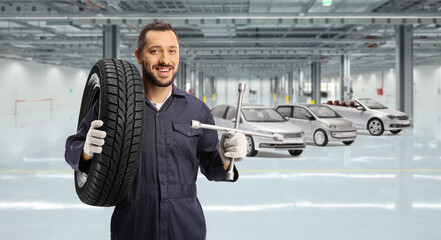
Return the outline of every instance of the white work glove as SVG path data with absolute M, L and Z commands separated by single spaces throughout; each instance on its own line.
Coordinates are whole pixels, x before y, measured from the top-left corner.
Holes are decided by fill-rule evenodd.
M 103 125 L 103 121 L 99 120 L 96 120 L 91 123 L 91 126 L 87 134 L 84 147 L 83 149 L 86 155 L 90 156 L 92 157 L 94 153 L 101 153 L 102 151 L 102 147 L 105 143 L 104 139 L 106 136 L 106 132 L 104 131 L 99 130 L 95 129 L 98 128 Z
M 241 133 L 238 133 L 233 131 L 230 131 L 223 133 L 219 144 L 219 153 L 222 160 L 222 161 L 230 163 L 231 158 L 235 158 L 235 161 L 240 161 L 244 158 L 246 157 L 247 151 L 247 141 L 245 135 Z

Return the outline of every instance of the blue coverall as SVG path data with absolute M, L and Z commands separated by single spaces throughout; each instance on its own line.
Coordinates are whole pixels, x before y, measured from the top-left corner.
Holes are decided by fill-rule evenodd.
M 226 181 L 226 174 L 218 150 L 218 142 L 217 131 L 211 130 L 190 128 L 190 120 L 196 120 L 208 124 L 215 124 L 212 115 L 208 107 L 200 100 L 179 89 L 174 84 L 172 94 L 158 112 L 146 97 L 145 102 L 146 111 L 144 131 L 143 148 L 138 167 L 137 175 L 125 199 L 115 207 L 111 222 L 111 239 L 126 240 L 142 239 L 147 240 L 201 240 L 206 238 L 206 229 L 205 220 L 201 206 L 196 195 L 196 183 L 199 167 L 207 179 L 214 181 Z M 92 121 L 97 119 L 98 113 L 98 104 L 96 104 L 82 121 L 76 134 L 71 136 L 67 139 L 65 157 L 67 162 L 75 171 L 85 171 L 88 166 L 80 158 L 86 136 Z M 238 172 L 234 168 L 235 176 L 234 182 L 238 177 Z

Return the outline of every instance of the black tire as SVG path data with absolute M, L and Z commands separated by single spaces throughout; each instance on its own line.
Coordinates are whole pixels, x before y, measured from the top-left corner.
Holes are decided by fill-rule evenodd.
M 402 129 L 397 129 L 399 130 L 391 130 L 389 131 L 393 134 L 397 134 L 403 131 L 402 130 Z
M 374 119 L 370 119 L 367 125 L 367 129 L 371 135 L 378 136 L 382 135 L 384 132 L 384 126 L 381 120 L 377 118 L 372 118 Z
M 105 123 L 100 129 L 107 133 L 101 154 L 94 154 L 88 173 L 75 172 L 75 185 L 77 194 L 81 201 L 92 206 L 114 206 L 124 199 L 135 177 L 141 152 L 144 128 L 145 100 L 143 82 L 135 65 L 125 61 L 114 59 L 102 59 L 93 66 L 88 77 L 83 95 L 79 117 L 79 124 L 92 107 L 95 101 L 99 101 L 99 113 L 98 118 Z
M 254 142 L 251 136 L 247 135 L 246 134 L 247 146 L 247 155 L 248 157 L 252 157 L 256 155 L 259 152 L 257 151 L 256 151 L 254 146 Z
M 326 146 L 328 142 L 328 138 L 326 132 L 324 130 L 320 129 L 319 129 L 315 131 L 313 137 L 314 143 L 318 146 Z
M 288 152 L 289 152 L 291 156 L 299 156 L 302 152 L 303 154 L 303 150 L 288 150 Z
M 350 145 L 355 141 L 341 141 L 346 145 Z

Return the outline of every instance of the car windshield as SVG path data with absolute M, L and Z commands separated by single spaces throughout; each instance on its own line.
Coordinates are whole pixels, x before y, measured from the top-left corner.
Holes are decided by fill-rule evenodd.
M 242 112 L 246 121 L 251 122 L 282 122 L 287 121 L 282 115 L 275 110 L 271 108 L 246 108 L 242 109 Z
M 340 118 L 343 117 L 330 108 L 326 106 L 309 106 L 310 109 L 317 117 L 322 118 Z
M 369 108 L 372 109 L 387 109 L 387 107 L 378 102 L 375 101 L 375 100 L 368 98 L 361 98 L 363 99 L 358 99 L 358 100 Z

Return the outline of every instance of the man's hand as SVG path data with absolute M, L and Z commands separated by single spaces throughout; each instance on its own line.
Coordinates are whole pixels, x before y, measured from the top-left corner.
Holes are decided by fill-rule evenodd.
M 92 159 L 94 153 L 98 153 L 98 154 L 102 152 L 102 147 L 105 143 L 104 139 L 106 136 L 106 132 L 104 131 L 99 130 L 95 129 L 98 128 L 103 125 L 103 121 L 99 120 L 96 120 L 91 123 L 91 126 L 87 134 L 84 147 L 83 149 L 82 158 L 87 161 Z
M 224 164 L 224 168 L 226 164 L 227 169 L 231 159 L 232 158 L 236 159 L 234 160 L 236 161 L 240 161 L 244 158 L 246 157 L 247 151 L 247 141 L 245 135 L 241 133 L 236 133 L 233 131 L 229 131 L 224 133 L 223 134 L 220 141 L 219 153 L 222 160 Z

